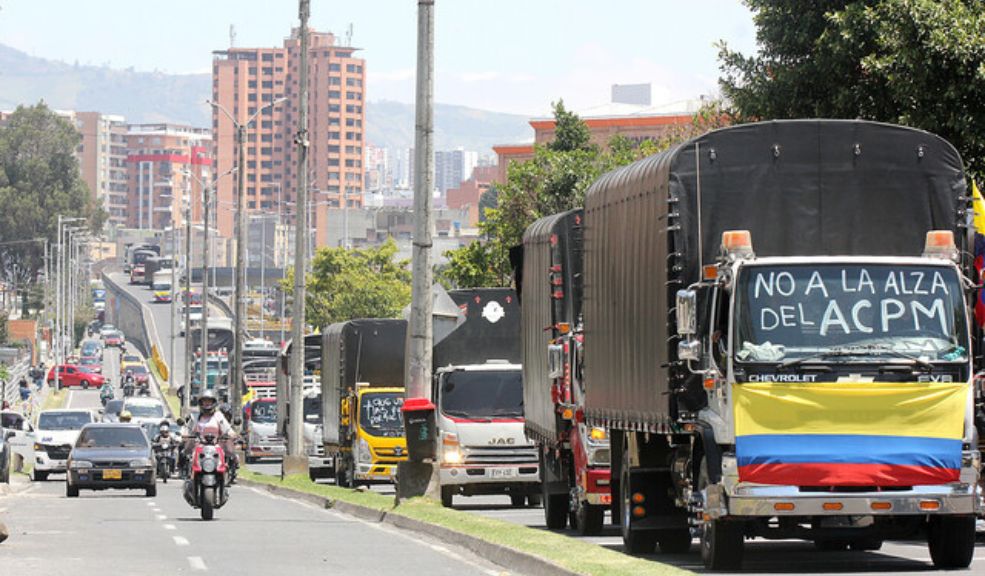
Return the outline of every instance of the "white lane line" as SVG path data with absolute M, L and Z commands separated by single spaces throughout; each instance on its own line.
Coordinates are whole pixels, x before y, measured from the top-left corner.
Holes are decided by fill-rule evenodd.
M 155 515 L 157 520 L 162 521 L 167 519 L 167 516 L 162 514 L 158 514 L 156 515 Z
M 181 536 L 173 536 L 174 543 L 178 546 L 188 546 L 190 545 L 189 541 L 185 538 Z
M 71 408 L 75 407 L 74 406 L 73 399 L 74 401 L 74 390 L 70 389 L 69 389 L 68 393 L 68 397 L 67 406 Z
M 166 530 L 176 530 L 176 526 L 172 524 L 164 524 L 163 527 Z
M 146 505 L 150 507 L 155 507 L 156 505 L 157 504 L 153 501 L 150 501 L 146 502 Z
M 195 556 L 186 557 L 192 570 L 199 571 L 207 571 L 208 569 L 204 561 L 201 557 Z

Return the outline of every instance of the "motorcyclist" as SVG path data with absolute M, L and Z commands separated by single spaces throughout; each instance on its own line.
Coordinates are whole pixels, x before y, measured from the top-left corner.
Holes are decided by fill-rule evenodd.
M 119 415 L 119 423 L 130 423 L 132 420 L 132 413 L 128 410 L 122 410 Z
M 158 432 L 153 439 L 154 446 L 160 446 L 163 444 L 168 443 L 168 448 L 164 455 L 169 458 L 174 458 L 176 446 L 175 438 L 171 435 L 170 424 L 165 420 L 159 424 Z M 172 460 L 172 466 L 175 464 Z
M 128 369 L 125 374 L 123 387 L 124 391 L 124 396 L 128 397 L 133 395 L 135 380 L 132 370 Z
M 105 406 L 109 400 L 112 400 L 115 396 L 115 392 L 113 387 L 111 383 L 107 380 L 100 388 L 100 399 L 103 406 Z
M 220 445 L 227 454 L 233 453 L 232 440 L 236 437 L 236 433 L 229 421 L 217 409 L 218 405 L 217 398 L 212 390 L 204 390 L 198 399 L 199 414 L 197 418 L 188 420 L 182 433 L 186 438 L 184 450 L 188 455 L 192 454 L 198 437 L 203 437 L 208 434 L 212 434 L 218 439 L 223 438 Z

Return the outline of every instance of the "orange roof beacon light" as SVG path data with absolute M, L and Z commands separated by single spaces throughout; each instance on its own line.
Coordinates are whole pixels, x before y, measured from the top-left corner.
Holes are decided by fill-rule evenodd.
M 955 242 L 953 230 L 932 230 L 927 232 L 924 252 L 922 256 L 930 258 L 942 258 L 954 261 L 958 261 L 958 251 Z
M 722 237 L 722 246 L 723 252 L 729 261 L 741 259 L 751 259 L 755 257 L 752 242 L 750 230 L 728 230 L 723 232 Z

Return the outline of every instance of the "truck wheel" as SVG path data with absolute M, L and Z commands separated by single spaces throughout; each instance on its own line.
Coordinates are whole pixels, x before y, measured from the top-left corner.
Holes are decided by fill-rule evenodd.
M 742 524 L 718 519 L 704 520 L 701 537 L 701 553 L 704 566 L 711 570 L 737 570 L 741 567 L 744 550 L 744 537 Z M 698 484 L 699 491 L 704 489 L 709 485 L 706 460 L 703 459 L 700 466 Z
M 576 517 L 576 527 L 580 535 L 585 536 L 593 536 L 601 533 L 604 522 L 604 516 L 605 508 L 602 506 L 597 506 L 589 504 L 583 501 L 579 503 L 575 513 Z
M 620 497 L 622 515 L 620 524 L 625 552 L 635 555 L 653 553 L 656 545 L 656 532 L 634 530 L 632 524 L 632 512 L 630 473 L 629 451 L 624 448 L 622 465 L 620 473 Z
M 568 508 L 568 494 L 546 494 L 543 496 L 545 521 L 547 529 L 556 530 L 562 530 L 567 526 Z
M 974 554 L 976 533 L 974 516 L 932 516 L 929 521 L 928 532 L 928 541 L 930 554 L 935 567 L 942 569 L 957 569 L 969 567 Z
M 453 505 L 454 491 L 453 487 L 449 486 L 441 486 L 441 498 L 442 506 L 446 508 L 452 508 Z
M 48 476 L 48 472 L 44 471 L 35 470 L 32 471 L 32 481 L 42 482 L 47 480 Z
M 79 496 L 79 488 L 70 484 L 66 483 L 66 497 L 71 498 L 75 498 Z

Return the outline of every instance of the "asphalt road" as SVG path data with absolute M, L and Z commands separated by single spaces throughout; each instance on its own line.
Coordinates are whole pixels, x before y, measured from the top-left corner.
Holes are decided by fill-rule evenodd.
M 502 569 L 459 549 L 383 525 L 369 523 L 335 512 L 277 497 L 256 489 L 234 485 L 227 505 L 218 511 L 213 522 L 200 521 L 197 511 L 186 505 L 180 493 L 181 482 L 159 483 L 157 498 L 147 498 L 137 491 L 83 492 L 79 499 L 67 499 L 61 474 L 48 482 L 32 484 L 27 490 L 0 498 L 0 512 L 12 535 L 0 548 L 0 574 L 83 575 L 167 575 L 207 572 L 242 575 L 299 574 L 369 574 L 388 575 L 425 574 L 435 576 L 504 574 Z M 71 407 L 98 407 L 98 392 L 76 390 L 71 393 Z

